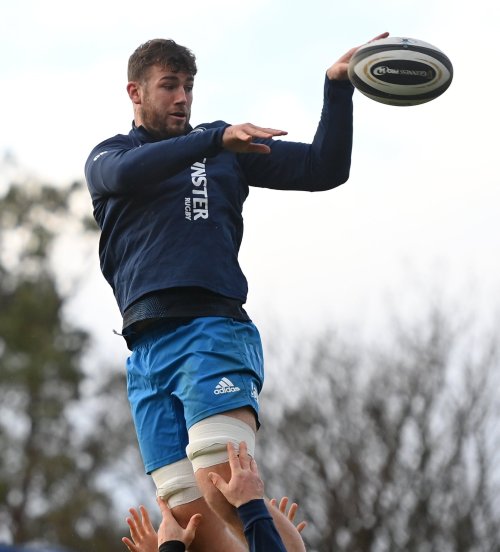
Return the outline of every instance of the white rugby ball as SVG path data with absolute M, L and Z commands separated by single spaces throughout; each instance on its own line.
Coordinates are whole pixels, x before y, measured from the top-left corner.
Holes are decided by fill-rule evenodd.
M 348 68 L 348 76 L 354 86 L 362 93 L 375 101 L 390 105 L 403 106 L 417 105 L 433 100 L 445 92 L 452 82 L 453 74 L 452 64 L 448 57 L 439 49 L 428 43 L 417 39 L 398 37 L 390 37 L 368 43 L 360 47 L 351 58 Z

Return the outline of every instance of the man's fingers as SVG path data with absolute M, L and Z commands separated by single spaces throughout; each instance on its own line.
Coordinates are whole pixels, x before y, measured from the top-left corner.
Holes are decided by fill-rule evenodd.
M 247 445 L 245 441 L 242 441 L 239 446 L 239 458 L 240 464 L 242 469 L 249 469 L 250 465 L 250 461 L 251 459 L 249 455 L 248 454 L 248 449 Z
M 294 502 L 291 505 L 287 514 L 286 509 L 288 504 L 289 498 L 284 496 L 280 501 L 278 506 L 277 500 L 273 498 L 269 501 L 271 506 L 278 507 L 281 513 L 287 516 L 290 522 L 294 523 L 295 516 L 298 510 L 298 504 Z M 302 532 L 307 525 L 307 521 L 302 521 L 296 525 L 296 528 L 299 533 Z
M 253 137 L 252 135 L 242 128 L 237 128 L 235 134 L 235 138 L 241 141 L 246 142 L 251 142 Z
M 249 123 L 242 125 L 239 128 L 244 134 L 253 138 L 271 138 L 275 136 L 279 136 L 286 135 L 287 131 L 272 128 L 268 127 L 259 127 Z
M 169 522 L 173 519 L 175 519 L 169 508 L 167 503 L 161 497 L 157 497 L 157 502 L 159 506 L 162 516 L 162 518 L 168 522 Z
M 288 519 L 293 522 L 294 519 L 298 508 L 298 504 L 293 502 L 289 509 L 288 514 Z
M 389 32 L 385 32 L 378 35 L 367 42 L 366 44 L 374 42 L 378 40 L 386 38 L 389 36 Z M 349 61 L 353 54 L 362 46 L 364 46 L 364 44 L 358 46 L 351 49 L 344 57 L 348 56 L 348 61 Z
M 256 476 L 260 477 L 260 476 L 257 463 L 255 459 L 251 457 L 250 462 L 250 469 Z
M 146 529 L 150 531 L 154 530 L 154 529 L 150 520 L 148 510 L 142 505 L 141 504 L 139 508 L 142 516 L 142 524 Z
M 284 496 L 286 497 L 282 497 L 279 504 L 279 509 L 282 513 L 286 515 L 286 507 L 288 503 L 288 497 Z
M 270 128 L 262 128 L 260 127 L 256 129 L 256 133 L 255 135 L 256 137 L 265 138 L 270 138 L 278 136 L 283 136 L 288 134 L 288 132 L 283 130 L 276 129 Z
M 229 441 L 227 444 L 227 449 L 230 467 L 231 469 L 231 474 L 233 474 L 239 470 L 240 468 L 240 460 L 237 453 L 236 448 L 233 442 Z
M 369 41 L 369 42 L 373 42 L 377 40 L 384 39 L 382 38 L 387 38 L 389 36 L 389 32 L 385 32 L 378 35 Z
M 307 525 L 307 522 L 305 521 L 301 521 L 296 527 L 297 531 L 300 533 L 302 532 Z
M 131 540 L 127 537 L 123 537 L 121 540 L 130 552 L 139 552 L 138 549 Z
M 268 145 L 260 143 L 255 143 L 251 142 L 249 143 L 248 143 L 245 149 L 246 154 L 247 153 L 262 153 L 267 154 L 271 152 L 271 148 Z
M 278 136 L 286 135 L 287 133 L 284 131 L 280 131 L 272 129 L 265 129 L 251 128 L 246 127 L 238 129 L 235 133 L 235 138 L 240 141 L 248 144 L 252 142 L 254 138 L 269 139 Z
M 254 143 L 253 139 L 270 139 L 279 136 L 287 135 L 287 131 L 265 127 L 258 127 L 250 123 L 245 124 L 229 126 L 225 130 L 223 136 L 223 146 L 228 150 L 241 153 L 270 153 L 270 149 L 268 145 L 264 144 Z
M 194 514 L 190 519 L 186 528 L 186 531 L 194 533 L 201 522 L 202 518 L 202 515 L 198 513 L 199 514 Z
M 221 491 L 224 495 L 224 492 L 227 487 L 227 482 L 218 474 L 214 472 L 210 472 L 208 475 L 209 478 L 217 489 Z
M 183 541 L 189 550 L 189 546 L 194 539 L 196 534 L 196 530 L 202 519 L 202 515 L 198 513 L 193 515 L 190 519 L 187 525 L 185 530 L 183 532 Z
M 349 63 L 350 60 L 359 47 L 353 47 L 351 49 L 338 59 L 337 63 Z
M 141 523 L 141 519 L 138 512 L 135 508 L 130 508 L 129 511 L 132 517 L 131 522 L 138 527 L 140 527 Z
M 129 527 L 131 537 L 135 542 L 141 536 L 140 525 L 140 519 L 135 509 L 131 508 L 129 511 L 133 517 L 127 517 L 126 522 Z

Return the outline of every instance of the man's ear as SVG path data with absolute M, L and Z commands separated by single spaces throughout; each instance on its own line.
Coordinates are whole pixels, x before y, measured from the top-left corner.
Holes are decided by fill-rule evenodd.
M 131 100 L 134 104 L 141 104 L 142 102 L 142 91 L 140 83 L 139 83 L 135 81 L 132 81 L 127 84 L 127 92 Z

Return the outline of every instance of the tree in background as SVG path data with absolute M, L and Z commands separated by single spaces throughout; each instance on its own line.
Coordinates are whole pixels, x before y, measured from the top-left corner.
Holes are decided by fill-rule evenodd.
M 267 354 L 268 378 L 262 399 L 263 424 L 258 439 L 259 462 L 266 480 L 268 495 L 290 493 L 311 525 L 303 532 L 311 552 L 378 552 L 403 551 L 476 552 L 499 550 L 500 534 L 497 475 L 498 428 L 496 423 L 498 359 L 495 340 L 480 332 L 475 340 L 469 329 L 455 325 L 456 315 L 435 307 L 424 320 L 400 326 L 375 353 L 362 343 L 350 344 L 331 331 L 318 336 L 302 336 L 296 352 L 281 336 L 269 343 L 281 352 Z M 86 372 L 83 361 L 91 343 L 91 335 L 67 321 L 64 311 L 73 289 L 54 272 L 53 253 L 55 244 L 73 228 L 75 236 L 90 233 L 95 244 L 94 223 L 77 207 L 82 185 L 61 189 L 26 181 L 11 186 L 0 204 L 0 539 L 20 543 L 45 541 L 78 551 L 111 552 L 124 549 L 119 539 L 126 530 L 123 518 L 128 507 L 155 495 L 152 486 L 143 493 L 150 479 L 144 476 L 127 403 L 122 365 Z
M 262 409 L 263 414 L 277 410 L 276 397 L 283 397 L 279 415 L 264 418 L 260 446 L 267 453 L 260 459 L 268 483 L 267 493 L 278 495 L 287 492 L 301 505 L 304 516 L 312 521 L 304 533 L 311 551 L 362 552 L 414 551 L 467 552 L 500 550 L 500 514 L 498 500 L 498 385 L 499 365 L 495 339 L 482 338 L 474 341 L 472 329 L 452 327 L 455 316 L 446 316 L 443 308 L 433 307 L 426 318 L 413 327 L 400 327 L 382 351 L 372 353 L 359 345 L 348 345 L 331 332 L 327 332 L 310 345 L 308 355 L 296 354 L 281 370 L 301 390 L 292 401 L 285 397 L 286 391 L 268 387 Z
M 124 549 L 119 539 L 125 529 L 117 524 L 112 496 L 104 483 L 117 474 L 113 469 L 136 448 L 126 398 L 123 375 L 113 370 L 102 370 L 99 386 L 91 385 L 93 396 L 89 397 L 84 390 L 90 384 L 81 364 L 90 344 L 88 333 L 70 324 L 62 314 L 68 298 L 59 292 L 51 258 L 56 239 L 75 223 L 82 237 L 93 228 L 93 222 L 75 212 L 75 199 L 83 188 L 79 185 L 61 189 L 29 182 L 11 186 L 0 202 L 0 532 L 0 541 L 7 540 L 17 544 L 38 541 L 64 545 L 74 550 L 102 552 Z M 137 457 L 128 476 L 133 493 L 134 477 L 143 478 Z

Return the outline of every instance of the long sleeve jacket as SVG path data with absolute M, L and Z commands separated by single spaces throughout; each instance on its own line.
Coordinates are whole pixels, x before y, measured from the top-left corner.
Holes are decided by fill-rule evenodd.
M 149 293 L 172 288 L 196 286 L 245 303 L 247 296 L 247 282 L 238 262 L 238 254 L 243 234 L 243 205 L 251 186 L 283 190 L 321 191 L 331 189 L 345 182 L 349 175 L 352 145 L 352 86 L 348 81 L 336 82 L 325 79 L 323 108 L 317 130 L 311 144 L 279 140 L 261 140 L 271 147 L 271 154 L 238 154 L 225 150 L 222 145 L 222 136 L 228 124 L 222 121 L 198 125 L 182 136 L 159 140 L 154 139 L 143 127 L 134 126 L 128 135 L 117 135 L 97 145 L 92 151 L 85 165 L 85 174 L 92 200 L 94 216 L 101 229 L 99 252 L 102 272 L 113 289 L 121 314 L 136 300 Z

